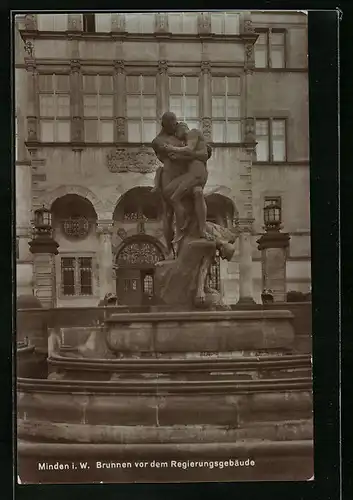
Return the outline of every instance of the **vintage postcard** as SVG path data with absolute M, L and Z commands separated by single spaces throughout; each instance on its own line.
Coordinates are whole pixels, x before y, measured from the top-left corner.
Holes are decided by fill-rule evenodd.
M 20 12 L 13 16 L 14 46 L 14 111 L 16 127 L 17 421 L 17 474 L 20 484 L 171 482 L 304 481 L 313 479 L 313 422 L 311 316 L 310 192 L 307 12 L 288 11 L 133 12 Z

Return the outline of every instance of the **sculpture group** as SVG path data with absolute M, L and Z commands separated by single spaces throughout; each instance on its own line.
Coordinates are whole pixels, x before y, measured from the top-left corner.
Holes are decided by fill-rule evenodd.
M 160 194 L 163 207 L 163 231 L 170 258 L 157 264 L 156 276 L 159 298 L 166 304 L 176 306 L 191 306 L 206 307 L 221 306 L 220 295 L 207 286 L 207 274 L 218 249 L 221 258 L 230 260 L 234 252 L 235 232 L 207 220 L 207 208 L 204 195 L 204 188 L 208 179 L 207 162 L 213 152 L 199 129 L 190 129 L 185 122 L 177 122 L 176 114 L 167 111 L 162 118 L 162 127 L 160 132 L 152 142 L 152 146 L 158 158 L 163 164 L 156 172 L 154 190 Z

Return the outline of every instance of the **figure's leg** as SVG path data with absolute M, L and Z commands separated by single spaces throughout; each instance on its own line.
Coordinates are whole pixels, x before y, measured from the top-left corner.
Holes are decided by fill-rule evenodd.
M 168 257 L 172 256 L 174 252 L 173 251 L 173 246 L 172 244 L 174 235 L 173 226 L 173 215 L 174 217 L 173 208 L 164 200 L 162 201 L 163 207 L 162 211 L 163 215 L 163 229 L 164 237 L 166 244 L 169 256 Z
M 151 192 L 155 193 L 160 191 L 161 180 L 162 168 L 161 166 L 157 168 L 155 175 L 154 182 L 154 186 L 151 191 Z
M 205 291 L 207 276 L 209 268 L 211 264 L 211 259 L 209 258 L 204 258 L 201 264 L 199 271 L 197 282 L 197 288 L 195 300 L 195 305 L 197 306 L 201 306 L 204 304 L 206 296 Z
M 188 173 L 181 176 L 178 184 L 176 188 L 170 198 L 173 203 L 178 203 L 185 194 L 199 183 L 201 181 L 192 173 Z
M 198 222 L 199 229 L 200 233 L 200 237 L 205 237 L 206 233 L 207 206 L 205 200 L 203 192 L 203 187 L 199 186 L 195 186 L 193 190 L 194 197 L 195 203 L 195 210 Z

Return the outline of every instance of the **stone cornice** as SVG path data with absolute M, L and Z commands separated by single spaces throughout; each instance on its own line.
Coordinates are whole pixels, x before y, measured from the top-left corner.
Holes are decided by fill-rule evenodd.
M 35 148 L 54 147 L 56 148 L 61 147 L 73 148 L 72 147 L 83 149 L 90 147 L 95 148 L 111 148 L 116 146 L 120 148 L 122 147 L 131 148 L 141 147 L 143 145 L 140 143 L 124 142 L 115 143 L 99 142 L 79 142 L 81 143 L 73 142 L 46 142 L 33 141 L 25 143 L 27 147 Z M 233 147 L 240 148 L 255 148 L 256 143 L 235 142 L 229 143 L 216 143 L 210 142 L 209 144 L 214 148 L 229 148 Z M 150 147 L 152 143 L 144 143 L 144 146 Z
M 230 42 L 243 44 L 246 43 L 253 43 L 257 40 L 258 34 L 249 32 L 236 35 L 225 35 L 209 33 L 187 34 L 173 34 L 169 32 L 159 32 L 139 34 L 135 33 L 119 32 L 88 33 L 80 31 L 53 31 L 21 30 L 21 35 L 24 40 L 29 39 L 55 39 L 60 40 L 77 39 L 91 41 L 140 41 L 144 42 L 148 41 L 157 42 L 163 37 L 163 40 L 189 42 L 191 43 L 207 41 L 209 43 Z

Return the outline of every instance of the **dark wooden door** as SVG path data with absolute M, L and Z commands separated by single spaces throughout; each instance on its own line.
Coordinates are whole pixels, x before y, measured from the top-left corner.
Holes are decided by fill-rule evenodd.
M 140 305 L 142 301 L 141 272 L 140 269 L 128 269 L 120 268 L 117 273 L 117 293 L 119 304 L 124 305 Z

